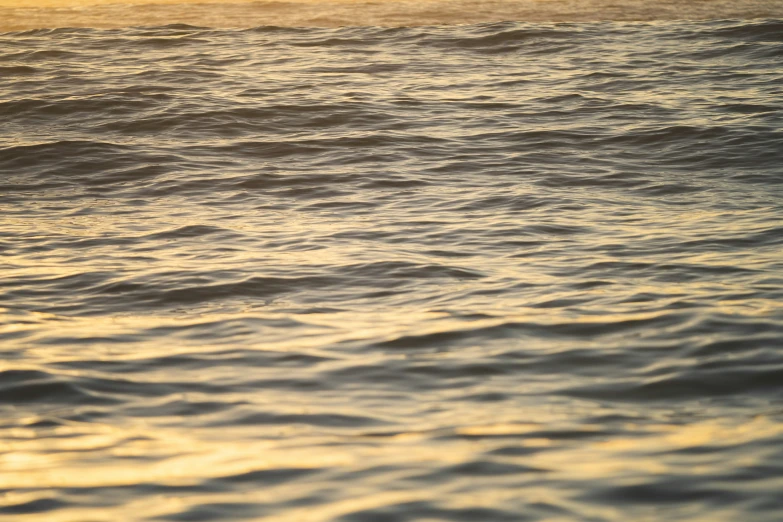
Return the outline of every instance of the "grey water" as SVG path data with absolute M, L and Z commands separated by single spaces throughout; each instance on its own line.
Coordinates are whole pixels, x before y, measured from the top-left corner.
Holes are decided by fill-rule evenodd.
M 359 521 L 781 521 L 783 514 L 783 21 L 777 20 L 701 22 L 540 24 L 504 23 L 447 27 L 217 30 L 179 25 L 108 30 L 65 28 L 0 34 L 0 516 L 13 520 L 81 521 L 184 520 Z

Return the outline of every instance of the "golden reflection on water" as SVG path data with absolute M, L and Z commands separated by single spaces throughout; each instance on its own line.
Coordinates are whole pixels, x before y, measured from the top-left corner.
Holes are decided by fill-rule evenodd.
M 220 296 L 202 306 L 140 313 L 132 309 L 109 316 L 80 318 L 4 309 L 0 333 L 16 340 L 21 361 L 0 360 L 0 371 L 36 370 L 58 382 L 113 378 L 118 396 L 130 380 L 138 392 L 125 393 L 119 416 L 113 418 L 110 405 L 86 422 L 64 420 L 81 407 L 77 400 L 43 414 L 19 418 L 16 426 L 0 431 L 0 486 L 7 504 L 36 500 L 45 489 L 117 489 L 150 488 L 118 507 L 59 508 L 41 520 L 76 521 L 129 514 L 153 518 L 208 503 L 248 501 L 293 504 L 283 515 L 270 514 L 267 520 L 319 522 L 368 509 L 426 500 L 447 507 L 496 507 L 519 499 L 568 507 L 577 484 L 622 484 L 679 474 L 718 475 L 726 458 L 736 467 L 761 465 L 751 450 L 734 456 L 731 448 L 782 438 L 783 423 L 761 414 L 749 421 L 706 420 L 698 413 L 673 419 L 646 417 L 647 422 L 604 425 L 546 403 L 547 392 L 577 376 L 587 383 L 623 377 L 621 364 L 595 378 L 582 371 L 578 357 L 558 373 L 543 364 L 541 370 L 503 376 L 504 359 L 494 359 L 494 373 L 481 374 L 481 363 L 508 350 L 503 327 L 513 331 L 519 358 L 595 348 L 596 358 L 629 348 L 640 338 L 662 338 L 662 346 L 701 320 L 701 309 L 737 320 L 779 317 L 783 302 L 750 296 L 743 277 L 666 281 L 667 266 L 688 265 L 688 272 L 773 266 L 780 247 L 664 254 L 654 248 L 719 224 L 722 239 L 753 234 L 755 211 L 737 211 L 732 222 L 721 205 L 644 208 L 644 197 L 624 210 L 632 219 L 604 215 L 602 203 L 572 219 L 588 221 L 594 229 L 577 264 L 568 252 L 538 262 L 529 254 L 560 248 L 569 241 L 545 232 L 526 232 L 525 239 L 542 241 L 522 258 L 486 255 L 474 263 L 470 245 L 455 264 L 487 277 L 415 282 L 438 287 L 427 302 L 374 308 L 359 280 L 356 300 L 348 311 L 321 309 L 316 313 L 287 313 L 285 300 L 222 303 Z M 141 219 L 130 229 L 126 216 L 113 212 L 111 200 L 97 200 L 81 209 L 92 214 L 50 218 L 0 217 L 1 226 L 27 239 L 92 238 L 104 242 L 100 259 L 86 252 L 63 259 L 55 246 L 42 259 L 37 251 L 3 259 L 14 278 L 38 282 L 117 269 L 115 279 L 162 286 L 150 301 L 164 294 L 169 271 L 179 271 L 177 284 L 186 289 L 235 279 L 232 269 L 253 277 L 328 272 L 324 267 L 344 267 L 349 275 L 358 265 L 414 260 L 424 267 L 452 263 L 421 245 L 403 249 L 399 243 L 340 241 L 339 233 L 392 230 L 421 211 L 434 197 L 407 211 L 403 203 L 391 219 L 322 214 L 307 219 L 302 213 L 241 209 L 242 221 L 224 221 L 220 210 L 174 197 L 156 203 L 162 217 L 172 207 L 180 213 L 158 221 Z M 287 382 L 289 368 L 260 359 L 245 367 L 242 358 L 223 364 L 238 352 L 248 359 L 265 352 L 324 358 L 294 375 L 304 381 L 332 378 L 330 372 L 382 369 L 338 391 L 311 392 Z M 469 238 L 472 226 L 513 234 L 526 224 L 557 225 L 561 214 L 496 217 L 491 208 L 426 226 Z M 588 289 L 595 308 L 539 306 L 543 301 L 585 296 L 586 291 L 561 282 L 581 283 L 580 274 L 561 275 L 559 268 L 588 268 L 605 263 L 660 267 L 658 281 L 632 268 L 588 277 L 614 286 Z M 373 390 L 373 375 L 396 371 L 397 361 L 411 362 L 402 372 L 430 371 L 421 380 L 442 378 L 430 367 L 443 363 L 442 389 L 400 385 L 401 402 Z M 312 470 L 300 480 L 210 488 L 212 484 L 258 471 Z M 164 233 L 183 227 L 206 227 L 219 221 L 226 248 L 209 252 L 210 237 L 182 245 Z M 584 336 L 576 348 L 556 336 L 529 334 L 522 326 L 548 331 L 617 324 L 617 336 Z M 361 419 L 372 413 L 377 427 L 323 427 L 307 421 L 313 412 Z M 220 401 L 231 413 L 171 415 L 165 407 L 178 402 L 198 408 L 199 402 Z M 488 472 L 476 481 L 453 470 L 478 462 L 520 467 L 508 474 Z M 651 359 L 630 370 L 639 384 L 673 364 L 671 359 Z M 437 339 L 413 350 L 375 350 L 406 337 Z M 438 334 L 475 333 L 458 351 L 439 346 Z M 304 237 L 331 248 L 292 250 L 279 245 Z M 482 311 L 468 318 L 449 309 L 448 291 L 464 300 L 465 310 Z M 148 238 L 135 259 L 118 238 Z M 229 384 L 216 400 L 210 393 L 168 392 L 178 390 Z M 159 359 L 185 354 L 196 367 L 158 365 Z M 465 138 L 458 126 L 443 126 L 432 134 L 446 138 Z M 496 292 L 519 283 L 544 288 L 539 292 Z M 637 102 L 664 102 L 669 93 L 636 94 Z M 601 505 L 589 508 L 613 520 L 623 517 L 619 511 Z M 510 397 L 482 402 L 470 396 L 508 391 Z M 467 391 L 449 372 L 451 362 L 471 384 Z M 633 323 L 657 325 L 629 335 L 623 326 Z M 475 189 L 443 187 L 459 199 Z M 696 330 L 690 337 L 706 344 L 713 334 Z M 576 199 L 595 188 L 565 187 Z M 94 292 L 87 281 L 80 296 L 88 303 Z M 652 309 L 633 299 L 656 295 Z M 496 339 L 486 340 L 481 330 L 501 329 Z M 760 216 L 757 231 L 769 229 L 770 221 Z M 223 344 L 210 342 L 228 328 Z M 525 404 L 514 402 L 514 394 L 529 397 Z M 446 88 L 453 79 L 443 76 L 437 83 Z M 443 95 L 431 93 L 427 103 L 436 103 Z M 722 448 L 722 456 L 709 455 L 713 446 Z M 46 211 L 47 202 L 35 202 L 36 210 Z M 303 498 L 319 505 L 294 505 Z M 574 399 L 573 410 L 589 407 Z M 694 309 L 670 305 L 700 303 Z M 678 321 L 656 322 L 672 314 Z M 375 275 L 363 276 L 373 287 Z M 159 384 L 164 390 L 143 393 Z M 555 71 L 552 79 L 567 79 Z
M 387 466 L 418 470 L 447 468 L 481 459 L 480 454 L 499 444 L 543 449 L 521 457 L 504 457 L 504 462 L 518 463 L 538 471 L 533 473 L 542 480 L 599 481 L 625 475 L 664 474 L 673 471 L 664 454 L 689 448 L 705 448 L 713 445 L 734 446 L 783 435 L 783 424 L 761 415 L 745 425 L 728 425 L 724 422 L 708 421 L 679 425 L 625 426 L 630 437 L 604 436 L 581 440 L 575 444 L 536 435 L 548 423 L 518 423 L 462 426 L 454 430 L 455 435 L 468 435 L 470 439 L 435 440 L 425 433 L 401 434 L 382 438 L 377 444 L 334 445 L 341 439 L 293 437 L 289 440 L 259 440 L 248 429 L 247 438 L 237 437 L 234 429 L 229 439 L 221 439 L 219 429 L 189 434 L 182 429 L 142 424 L 126 427 L 100 425 L 59 427 L 43 439 L 32 430 L 16 429 L 3 433 L 0 484 L 2 489 L 45 488 L 107 488 L 149 483 L 182 486 L 262 470 L 289 469 L 328 469 L 330 473 L 362 470 L 365 466 Z M 439 494 L 436 484 L 430 490 L 410 489 L 380 492 L 383 478 L 376 477 L 365 484 L 353 482 L 351 491 L 341 491 L 339 499 L 324 506 L 295 509 L 273 520 L 326 521 L 357 510 L 434 498 Z M 197 493 L 175 497 L 163 494 L 128 505 L 129 513 L 141 508 L 145 516 L 159 515 L 205 501 Z M 515 496 L 515 489 L 504 482 L 503 488 L 478 491 L 465 497 L 443 496 L 443 503 L 456 505 L 492 505 Z M 246 491 L 247 498 L 259 502 L 294 498 L 309 486 L 305 484 L 271 485 Z M 67 521 L 78 520 L 79 511 L 63 510 L 45 520 Z M 693 472 L 709 473 L 717 464 L 708 461 Z M 21 501 L 25 493 L 6 493 L 5 501 Z M 525 487 L 525 494 L 535 497 L 537 489 Z M 209 493 L 210 501 L 219 501 L 220 494 Z M 511 418 L 519 412 L 502 412 Z M 90 518 L 100 514 L 90 509 Z M 540 495 L 554 495 L 542 489 Z

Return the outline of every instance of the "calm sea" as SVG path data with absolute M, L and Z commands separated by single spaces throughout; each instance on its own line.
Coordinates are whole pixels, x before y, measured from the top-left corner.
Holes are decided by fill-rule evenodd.
M 134 521 L 474 522 L 781 521 L 783 512 L 783 20 L 706 22 L 551 24 L 506 23 L 450 27 L 215 30 L 180 25 L 114 30 L 60 29 L 0 34 L 0 350 L 0 518 L 57 522 Z

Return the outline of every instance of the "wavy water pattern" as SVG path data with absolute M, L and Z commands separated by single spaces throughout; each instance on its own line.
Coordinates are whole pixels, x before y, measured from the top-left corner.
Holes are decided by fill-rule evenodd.
M 370 521 L 779 521 L 783 515 L 783 169 L 783 21 L 545 24 L 503 23 L 454 27 L 218 30 L 179 25 L 115 30 L 54 29 L 0 34 L 0 305 L 0 518 L 63 521 L 171 520 Z

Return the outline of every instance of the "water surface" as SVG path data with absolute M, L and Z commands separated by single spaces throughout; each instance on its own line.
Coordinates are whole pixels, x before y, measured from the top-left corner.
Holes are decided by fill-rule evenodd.
M 0 245 L 2 256 L 0 352 L 0 515 L 35 520 L 524 521 L 779 521 L 783 513 L 783 306 L 783 146 L 783 22 L 771 21 L 472 25 L 463 27 L 216 30 L 179 26 L 111 30 L 61 29 L 0 34 Z

